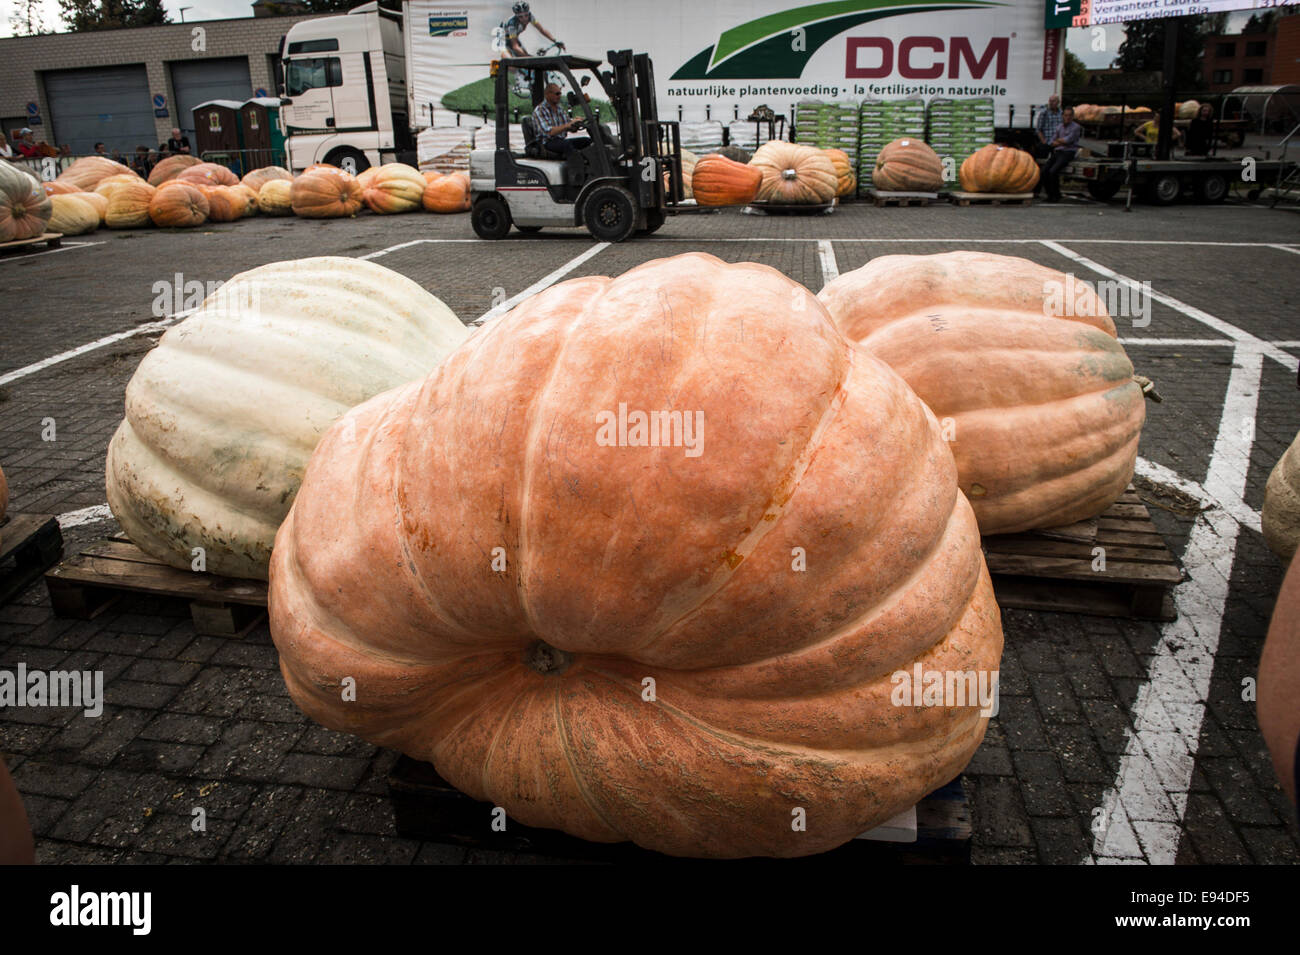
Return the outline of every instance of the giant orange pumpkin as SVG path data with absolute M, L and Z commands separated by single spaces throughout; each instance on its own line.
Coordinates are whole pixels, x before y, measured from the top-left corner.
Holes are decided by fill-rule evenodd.
M 364 172 L 357 182 L 362 185 L 365 204 L 373 211 L 382 214 L 390 214 L 417 211 L 421 208 L 422 198 L 427 185 L 425 177 L 415 168 L 402 163 L 391 163 L 378 167 L 372 167 Z
M 355 216 L 360 210 L 363 202 L 362 189 L 355 177 L 343 170 L 327 167 L 309 169 L 292 182 L 290 197 L 294 215 L 311 218 L 329 218 Z
M 68 183 L 84 191 L 93 191 L 102 179 L 112 175 L 132 173 L 129 167 L 103 156 L 87 156 L 76 160 L 58 176 L 56 181 Z
M 289 170 L 279 166 L 268 166 L 253 170 L 244 175 L 241 181 L 244 185 L 248 186 L 256 192 L 260 192 L 261 188 L 268 182 L 278 180 L 291 181 L 293 177 Z
M 830 202 L 835 196 L 840 183 L 831 159 L 819 148 L 777 140 L 771 140 L 758 147 L 749 164 L 761 171 L 763 177 L 755 199 L 775 204 L 820 204 Z
M 150 204 L 157 190 L 142 179 L 137 178 L 136 182 L 124 182 L 116 185 L 107 195 L 108 205 L 105 217 L 105 224 L 110 228 L 137 228 L 150 225 Z
M 54 180 L 55 181 L 42 182 L 41 185 L 48 196 L 73 194 L 83 191 L 71 183 Z
M 853 195 L 856 191 L 857 180 L 852 163 L 847 153 L 842 150 L 833 148 L 828 148 L 821 150 L 831 161 L 837 177 L 837 184 L 836 196 L 845 197 Z
M 1102 302 L 1085 283 L 1025 259 L 977 252 L 956 252 L 937 255 L 885 255 L 829 283 L 818 296 L 844 333 L 890 365 L 946 424 L 963 491 L 972 502 L 983 533 L 996 534 L 1071 523 L 1100 513 L 1123 493 L 1133 473 L 1145 411 L 1143 394 Z
M 164 228 L 184 228 L 197 226 L 206 221 L 209 213 L 209 203 L 198 186 L 184 182 L 173 182 L 158 189 L 150 202 L 149 215 L 156 226 Z
M 158 186 L 173 179 L 186 169 L 200 164 L 201 160 L 191 155 L 176 155 L 161 159 L 150 172 L 148 180 L 151 185 Z
M 230 186 L 218 186 L 206 185 L 199 187 L 209 206 L 208 219 L 213 222 L 231 222 L 239 220 L 247 214 L 248 202 L 246 195 Z
M 465 212 L 470 210 L 470 183 L 468 178 L 458 173 L 442 175 L 435 172 L 423 174 L 427 182 L 422 194 L 422 205 L 426 211 L 444 214 Z
M 944 179 L 942 161 L 932 148 L 920 139 L 905 137 L 887 143 L 879 152 L 872 175 L 873 185 L 881 191 L 922 192 L 936 192 L 942 188 Z
M 183 169 L 174 177 L 183 181 L 192 182 L 203 185 L 217 185 L 232 186 L 240 182 L 239 178 L 226 166 L 209 162 L 201 162 Z
M 456 788 L 503 808 L 512 820 L 603 842 L 628 840 L 668 854 L 717 857 L 810 855 L 837 846 L 900 811 L 960 772 L 985 733 L 979 706 L 894 706 L 899 670 L 996 671 L 1003 639 L 975 522 L 934 417 L 888 367 L 843 339 L 813 295 L 770 267 L 691 253 L 644 264 L 613 279 L 593 276 L 560 283 L 530 298 L 457 349 L 428 378 L 387 392 L 348 412 L 322 438 L 274 544 L 270 574 L 271 627 L 290 695 L 313 719 L 427 760 Z M 344 702 L 344 680 L 358 687 L 354 702 Z
M 1020 194 L 1032 191 L 1039 181 L 1039 168 L 1030 153 L 1009 146 L 990 144 L 979 149 L 964 160 L 959 170 L 959 179 L 963 191 L 1014 194 Z
M 692 174 L 692 187 L 695 199 L 700 206 L 713 206 L 742 205 L 753 201 L 763 180 L 762 172 L 754 166 L 734 161 L 718 154 L 714 153 L 701 157 L 697 162 Z
M 94 188 L 95 192 L 108 198 L 117 187 L 125 184 L 134 185 L 143 183 L 147 184 L 143 179 L 133 172 L 121 174 L 115 174 L 104 178 Z

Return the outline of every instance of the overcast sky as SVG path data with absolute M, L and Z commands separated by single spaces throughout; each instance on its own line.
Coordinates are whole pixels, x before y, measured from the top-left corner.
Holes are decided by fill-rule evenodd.
M 1109 25 L 1102 28 L 1105 32 L 1104 43 L 1095 38 L 1090 29 L 1072 29 L 1067 32 L 1066 47 L 1082 59 L 1088 68 L 1103 68 L 1109 66 L 1123 38 L 1122 25 Z M 183 18 L 185 22 L 251 16 L 251 0 L 164 0 L 164 6 L 175 23 Z M 45 28 L 61 32 L 63 28 L 59 19 L 57 0 L 41 0 Z M 0 24 L 0 36 L 12 36 L 13 31 L 8 18 L 18 9 L 14 0 L 0 0 L 0 9 L 3 13 L 3 20 Z M 1239 30 L 1249 16 L 1248 11 L 1230 14 L 1229 31 Z M 1098 51 L 1094 46 L 1102 46 Z

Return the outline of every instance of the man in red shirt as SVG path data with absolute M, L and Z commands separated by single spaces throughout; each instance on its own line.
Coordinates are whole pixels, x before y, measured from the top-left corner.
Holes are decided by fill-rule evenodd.
M 34 141 L 31 128 L 25 127 L 20 130 L 20 138 L 13 148 L 23 157 L 37 157 L 42 155 L 40 148 Z

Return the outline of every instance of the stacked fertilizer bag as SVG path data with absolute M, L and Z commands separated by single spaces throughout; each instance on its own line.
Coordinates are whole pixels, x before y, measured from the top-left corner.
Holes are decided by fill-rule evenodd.
M 953 170 L 958 169 L 965 158 L 983 146 L 993 142 L 994 128 L 994 108 L 992 98 L 949 99 L 936 97 L 930 101 L 927 113 L 927 142 L 943 161 L 951 160 Z M 945 182 L 946 188 L 959 188 L 954 178 Z
M 474 131 L 473 149 L 496 149 L 496 135 L 497 127 L 493 124 L 487 124 Z M 526 148 L 521 124 L 509 124 L 509 146 L 511 151 L 522 154 Z
M 752 153 L 760 146 L 771 139 L 780 139 L 780 126 L 770 128 L 767 122 L 756 122 L 744 120 L 736 120 L 728 124 L 729 144 L 740 148 Z
M 795 107 L 795 142 L 823 149 L 832 148 L 841 150 L 847 154 L 852 164 L 857 166 L 860 142 L 860 125 L 859 108 L 856 104 L 827 103 L 816 101 L 802 101 Z
M 926 113 L 924 100 L 918 96 L 895 100 L 865 100 L 859 107 L 860 132 L 857 169 L 859 192 L 864 192 L 871 187 L 876 158 L 882 148 L 893 140 L 906 137 L 925 140 Z
M 681 147 L 701 156 L 715 152 L 722 147 L 723 139 L 723 124 L 715 120 L 697 120 L 693 121 L 681 121 L 679 129 Z

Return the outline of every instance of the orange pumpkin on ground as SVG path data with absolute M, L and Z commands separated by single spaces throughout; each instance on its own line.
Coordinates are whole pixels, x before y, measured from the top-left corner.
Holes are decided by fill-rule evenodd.
M 58 176 L 56 181 L 68 183 L 82 190 L 94 191 L 99 182 L 111 175 L 134 173 L 127 166 L 103 156 L 87 156 L 76 160 Z
M 382 214 L 392 214 L 419 211 L 427 182 L 424 176 L 415 168 L 401 163 L 392 163 L 366 170 L 358 179 L 363 188 L 364 201 L 372 211 Z
M 201 162 L 181 170 L 174 178 L 203 185 L 217 185 L 232 186 L 239 183 L 239 178 L 226 166 L 209 162 Z
M 984 535 L 1063 525 L 1095 516 L 1119 498 L 1132 478 L 1145 411 L 1144 398 L 1105 306 L 1085 283 L 1025 259 L 979 252 L 957 252 L 934 255 L 887 255 L 830 282 L 818 296 L 845 335 L 858 342 L 900 374 L 947 428 L 962 490 L 971 501 Z
M 898 671 L 997 671 L 1002 645 L 1000 622 L 974 519 L 934 417 L 890 368 L 842 338 L 813 295 L 770 267 L 692 253 L 642 264 L 614 279 L 594 276 L 562 282 L 532 297 L 464 343 L 425 379 L 391 390 L 349 411 L 322 438 L 274 544 L 269 575 L 271 628 L 290 695 L 311 718 L 432 762 L 446 780 L 472 797 L 504 808 L 510 819 L 602 842 L 630 841 L 667 854 L 721 857 L 811 855 L 840 845 L 909 806 L 960 771 L 977 748 L 988 723 L 979 706 L 895 706 Z M 790 826 L 796 807 L 807 813 L 807 832 Z M 366 691 L 343 703 L 347 678 Z M 791 570 L 805 548 L 808 573 Z
M 158 190 L 151 200 L 149 210 L 150 218 L 156 226 L 163 228 L 185 228 L 197 226 L 206 221 L 209 213 L 209 203 L 198 186 L 190 183 L 176 182 Z
M 246 215 L 248 201 L 246 195 L 230 186 L 220 186 L 204 185 L 199 187 L 209 206 L 208 221 L 223 223 L 237 221 Z
M 138 228 L 151 225 L 150 205 L 157 190 L 142 179 L 138 179 L 133 183 L 119 183 L 108 194 L 108 206 L 105 217 L 105 224 L 110 228 Z
M 1031 192 L 1038 183 L 1040 175 L 1039 167 L 1030 153 L 1012 147 L 996 144 L 989 144 L 979 149 L 964 160 L 959 170 L 959 179 L 963 191 L 970 192 L 1021 194 Z
M 244 185 L 248 186 L 256 192 L 260 192 L 261 188 L 268 182 L 277 180 L 292 181 L 293 176 L 289 170 L 279 166 L 268 166 L 253 170 L 244 175 L 241 181 Z
M 258 192 L 248 185 L 241 182 L 227 188 L 244 197 L 245 204 L 243 216 L 247 216 L 256 215 L 259 210 L 257 200 Z
M 260 212 L 267 215 L 279 216 L 292 214 L 291 199 L 292 182 L 288 180 L 273 180 L 264 184 L 257 194 L 257 203 Z
M 833 200 L 839 185 L 838 177 L 832 162 L 823 150 L 810 146 L 771 139 L 759 147 L 749 164 L 760 170 L 763 177 L 756 196 L 757 201 L 781 205 L 822 204 Z
M 186 169 L 201 164 L 201 159 L 191 155 L 176 155 L 161 159 L 150 172 L 148 179 L 149 183 L 157 187 L 177 176 Z
M 342 170 L 326 167 L 305 172 L 294 180 L 291 187 L 291 207 L 296 216 L 311 218 L 331 218 L 355 216 L 361 209 L 363 202 L 362 189 L 355 177 Z
M 0 242 L 24 240 L 38 237 L 47 231 L 47 224 L 53 212 L 51 200 L 37 179 L 24 170 L 5 162 L 0 162 Z
M 836 197 L 845 197 L 855 195 L 857 184 L 856 176 L 850 159 L 847 153 L 839 149 L 829 148 L 822 150 L 831 161 L 836 174 L 838 183 L 836 193 Z
M 122 185 L 148 184 L 133 172 L 125 174 L 117 174 L 106 177 L 94 188 L 95 192 L 106 197 L 110 197 L 113 190 Z
M 713 152 L 698 159 L 692 175 L 692 188 L 698 205 L 711 206 L 745 205 L 753 201 L 763 180 L 762 170 L 745 163 L 736 162 Z
M 944 180 L 942 160 L 930 146 L 918 138 L 905 137 L 887 143 L 879 152 L 872 176 L 873 185 L 878 191 L 897 192 L 937 192 L 943 188 Z
M 458 173 L 443 175 L 434 174 L 432 179 L 426 172 L 427 183 L 422 193 L 422 206 L 426 211 L 443 214 L 459 213 L 469 211 L 470 207 L 470 187 L 468 178 Z

